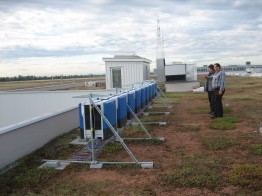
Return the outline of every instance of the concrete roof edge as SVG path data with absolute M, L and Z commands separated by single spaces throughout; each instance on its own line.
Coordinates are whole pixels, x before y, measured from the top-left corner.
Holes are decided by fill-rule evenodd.
M 52 113 L 50 113 L 39 116 L 26 120 L 20 122 L 15 124 L 0 128 L 0 135 L 7 133 L 11 131 L 13 131 L 22 127 L 24 127 L 35 123 L 40 121 L 45 120 L 52 117 L 62 114 L 77 108 L 79 106 L 74 106 L 69 108 L 68 108 L 64 110 Z

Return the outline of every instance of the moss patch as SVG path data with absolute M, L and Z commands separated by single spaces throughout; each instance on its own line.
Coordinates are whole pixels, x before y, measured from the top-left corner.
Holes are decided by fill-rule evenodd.
M 251 152 L 256 155 L 262 155 L 262 144 L 251 144 L 249 147 Z
M 102 152 L 106 154 L 112 154 L 120 151 L 124 149 L 123 148 L 121 144 L 117 142 L 113 142 L 115 143 L 111 143 L 107 144 L 105 148 L 104 147 Z
M 164 176 L 164 180 L 167 185 L 171 185 L 178 187 L 201 187 L 212 188 L 219 185 L 221 181 L 221 169 L 223 169 L 223 167 L 222 163 L 218 160 L 210 158 L 206 156 L 200 155 L 195 155 L 191 157 L 185 157 L 181 165 L 177 170 L 175 173 L 171 173 L 167 174 Z
M 202 139 L 202 143 L 209 148 L 213 149 L 214 150 L 221 150 L 226 149 L 239 143 L 235 140 L 237 139 L 230 138 L 225 136 L 210 136 L 208 137 L 203 137 Z
M 236 128 L 236 125 L 233 123 L 237 123 L 242 121 L 237 117 L 224 117 L 222 118 L 217 118 L 212 121 L 210 125 L 211 130 L 212 129 L 225 130 L 231 130 Z
M 261 190 L 262 188 L 262 164 L 245 164 L 241 165 L 236 165 L 229 173 L 229 181 L 234 184 L 243 186 L 244 187 L 252 188 L 254 190 Z

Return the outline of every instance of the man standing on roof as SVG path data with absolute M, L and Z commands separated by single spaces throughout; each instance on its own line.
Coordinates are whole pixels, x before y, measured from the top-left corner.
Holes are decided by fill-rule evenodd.
M 213 77 L 212 84 L 213 89 L 214 87 L 214 114 L 211 118 L 215 119 L 213 118 L 223 117 L 223 109 L 222 98 L 225 92 L 225 72 L 221 70 L 221 66 L 219 63 L 215 63 L 214 66 L 215 73 Z

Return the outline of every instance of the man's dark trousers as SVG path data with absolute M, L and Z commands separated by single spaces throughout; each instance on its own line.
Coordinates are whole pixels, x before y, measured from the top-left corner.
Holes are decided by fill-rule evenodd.
M 214 91 L 214 116 L 217 117 L 223 117 L 223 111 L 222 98 L 225 92 L 225 91 L 226 90 L 222 91 L 222 95 L 219 95 L 219 89 L 221 88 L 216 88 Z

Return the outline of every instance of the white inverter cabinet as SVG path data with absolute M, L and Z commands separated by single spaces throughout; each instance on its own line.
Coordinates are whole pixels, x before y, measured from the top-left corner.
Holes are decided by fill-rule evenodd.
M 96 109 L 94 106 L 91 111 L 90 108 L 91 105 L 89 101 L 87 101 L 82 104 L 82 108 L 81 109 L 83 113 L 83 135 L 81 139 L 88 139 L 92 138 L 92 134 L 93 132 L 93 138 L 107 139 L 113 136 L 113 133 L 102 117 Z M 102 99 L 94 100 L 94 101 L 97 106 L 115 129 L 117 128 L 117 110 L 116 101 L 115 97 L 110 99 Z M 92 123 L 94 130 L 92 131 L 91 129 L 91 125 L 90 121 L 92 118 Z

